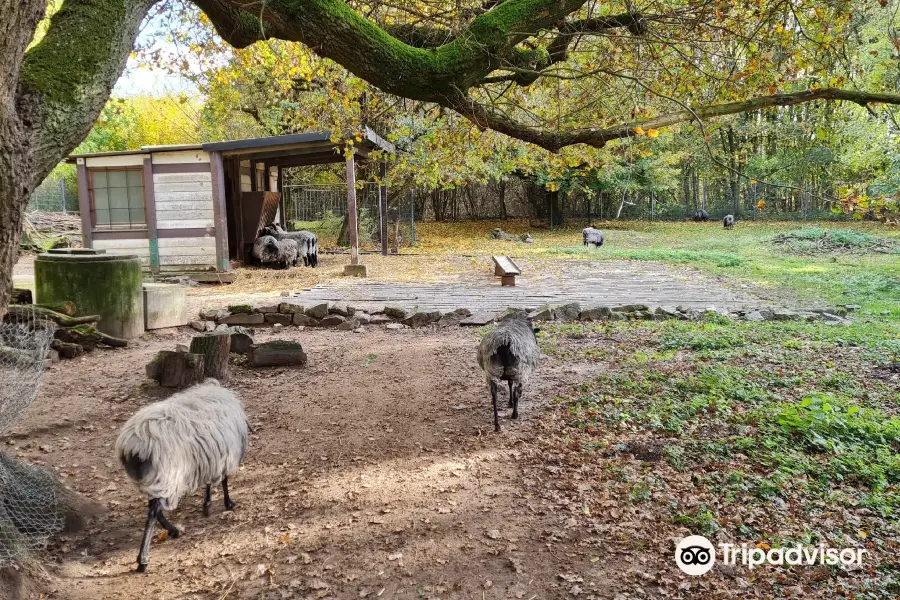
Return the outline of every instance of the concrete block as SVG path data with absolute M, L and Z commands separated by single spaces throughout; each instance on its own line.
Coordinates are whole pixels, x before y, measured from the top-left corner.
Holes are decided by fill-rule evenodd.
M 186 308 L 186 295 L 187 287 L 179 285 L 154 283 L 143 283 L 144 322 L 145 329 L 149 330 L 186 325 L 189 321 Z

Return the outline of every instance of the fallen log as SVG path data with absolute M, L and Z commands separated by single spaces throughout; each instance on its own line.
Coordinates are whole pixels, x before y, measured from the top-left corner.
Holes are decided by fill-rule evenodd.
M 203 381 L 205 375 L 204 356 L 199 354 L 173 351 L 160 351 L 146 367 L 147 376 L 155 380 L 163 387 L 181 388 L 190 386 Z
M 71 359 L 80 356 L 84 353 L 84 349 L 81 345 L 73 343 L 64 342 L 58 339 L 54 339 L 51 343 L 51 348 L 59 352 L 60 356 Z
M 241 354 L 247 354 L 254 342 L 251 331 L 244 327 L 240 326 L 232 326 L 227 330 L 231 335 L 230 353 Z
M 63 301 L 65 302 L 53 303 L 43 303 L 35 304 L 35 306 L 59 313 L 68 316 L 73 317 L 75 314 L 77 309 L 75 304 L 70 301 Z
M 10 321 L 25 322 L 31 321 L 37 318 L 48 319 L 63 327 L 72 327 L 85 324 L 90 324 L 100 321 L 100 315 L 91 315 L 80 317 L 72 317 L 41 306 L 33 305 L 12 305 L 8 306 L 8 311 L 5 318 Z
M 275 340 L 268 342 L 252 346 L 248 354 L 248 359 L 251 366 L 256 367 L 273 366 L 296 365 L 305 365 L 307 362 L 307 356 L 303 350 L 301 344 L 297 342 L 284 340 Z

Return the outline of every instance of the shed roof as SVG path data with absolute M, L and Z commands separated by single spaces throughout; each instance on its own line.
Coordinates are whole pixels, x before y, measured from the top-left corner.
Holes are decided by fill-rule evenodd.
M 155 152 L 190 151 L 203 150 L 209 152 L 220 152 L 225 156 L 237 157 L 250 160 L 268 160 L 277 161 L 287 165 L 317 164 L 331 162 L 344 162 L 340 152 L 343 146 L 342 142 L 333 142 L 331 132 L 309 132 L 298 134 L 222 141 L 209 143 L 159 146 L 144 146 L 137 150 L 109 152 L 74 154 L 69 156 L 67 162 L 74 162 L 78 158 L 85 158 L 120 155 L 149 154 Z M 357 155 L 363 159 L 369 151 L 382 150 L 391 153 L 395 152 L 395 147 L 366 126 L 362 141 L 357 144 Z

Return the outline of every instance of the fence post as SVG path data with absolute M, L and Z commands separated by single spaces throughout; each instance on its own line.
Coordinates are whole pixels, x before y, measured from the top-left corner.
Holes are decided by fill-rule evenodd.
M 64 179 L 60 178 L 59 181 L 60 192 L 61 204 L 61 211 L 65 213 L 67 210 L 66 200 L 65 193 L 65 184 Z
M 415 230 L 414 211 L 415 201 L 414 199 L 415 193 L 414 189 L 410 189 L 410 205 L 409 209 L 410 215 L 410 223 L 411 229 L 410 242 L 412 246 L 416 246 L 416 237 Z

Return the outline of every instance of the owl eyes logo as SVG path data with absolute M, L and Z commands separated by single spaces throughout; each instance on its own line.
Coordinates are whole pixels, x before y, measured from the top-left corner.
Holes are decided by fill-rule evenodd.
M 712 544 L 705 536 L 687 536 L 676 546 L 675 555 L 676 564 L 685 573 L 691 575 L 701 575 L 706 573 L 711 570 L 715 562 L 715 552 Z

